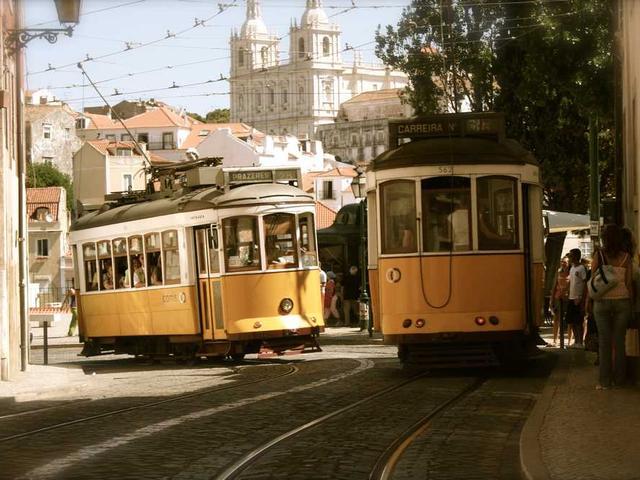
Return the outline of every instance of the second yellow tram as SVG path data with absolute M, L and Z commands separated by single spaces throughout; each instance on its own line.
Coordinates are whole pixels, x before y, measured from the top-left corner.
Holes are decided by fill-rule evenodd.
M 543 254 L 542 193 L 538 164 L 530 153 L 504 135 L 504 116 L 497 114 L 475 114 L 439 115 L 408 120 L 390 121 L 389 132 L 392 148 L 374 159 L 367 173 L 368 204 L 369 272 L 375 320 L 387 343 L 397 344 L 399 357 L 404 362 L 437 366 L 493 364 L 524 352 L 542 319 Z

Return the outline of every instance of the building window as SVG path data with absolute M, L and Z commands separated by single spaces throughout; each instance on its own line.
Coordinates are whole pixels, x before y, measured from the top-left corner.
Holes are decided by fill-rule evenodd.
M 268 52 L 267 47 L 262 47 L 261 50 L 261 58 L 262 66 L 264 67 L 267 65 L 268 61 Z
M 333 182 L 334 181 L 329 180 L 323 182 L 323 199 L 334 199 Z
M 326 56 L 330 55 L 330 41 L 328 37 L 324 37 L 323 42 L 323 55 Z
M 132 156 L 132 150 L 128 148 L 117 148 L 116 151 L 116 155 L 119 156 Z
M 51 139 L 52 137 L 52 126 L 49 124 L 43 124 L 43 138 L 46 139 Z
M 116 135 L 114 134 L 106 134 L 105 137 L 107 141 L 115 142 L 116 140 Z
M 256 90 L 254 94 L 255 100 L 255 106 L 257 107 L 261 107 L 262 105 L 262 100 L 260 91 Z
M 149 134 L 147 133 L 139 133 L 137 137 L 138 142 L 148 144 L 149 142 Z
M 123 174 L 123 191 L 128 191 L 133 188 L 132 187 L 132 182 L 133 184 L 132 178 L 133 178 L 131 174 Z
M 244 110 L 244 96 L 243 94 L 239 94 L 238 98 L 239 110 Z
M 174 137 L 173 132 L 164 132 L 162 135 L 162 149 L 171 149 L 175 148 L 174 141 Z
M 273 87 L 269 86 L 268 88 L 267 86 L 267 93 L 269 101 L 269 103 L 271 106 L 275 105 L 275 92 Z
M 299 38 L 298 41 L 298 58 L 302 59 L 303 58 L 305 57 L 305 43 L 303 38 Z
M 288 90 L 286 89 L 284 89 L 282 93 L 282 99 L 283 105 L 287 105 L 288 103 Z
M 86 127 L 87 119 L 82 117 L 77 119 L 76 120 L 75 125 L 76 129 L 85 129 Z
M 53 163 L 53 157 L 47 157 L 43 156 L 42 158 L 42 162 L 45 164 L 52 165 Z
M 121 141 L 131 141 L 133 140 L 131 136 L 131 135 L 124 133 L 122 134 L 121 135 Z
M 49 255 L 49 250 L 48 239 L 37 239 L 37 256 L 40 257 L 48 257 Z
M 298 89 L 298 104 L 302 105 L 304 102 L 304 87 L 300 86 Z
M 238 65 L 240 66 L 244 66 L 245 60 L 245 50 L 244 48 L 240 48 L 238 51 Z
M 32 216 L 32 218 L 38 221 L 50 221 L 51 217 L 49 208 L 45 207 L 38 207 Z

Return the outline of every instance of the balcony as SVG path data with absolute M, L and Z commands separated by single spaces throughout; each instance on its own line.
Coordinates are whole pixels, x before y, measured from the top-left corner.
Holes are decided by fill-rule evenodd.
M 151 151 L 152 150 L 173 150 L 178 148 L 176 142 L 171 141 L 168 141 L 164 142 L 149 142 L 147 145 L 147 149 Z

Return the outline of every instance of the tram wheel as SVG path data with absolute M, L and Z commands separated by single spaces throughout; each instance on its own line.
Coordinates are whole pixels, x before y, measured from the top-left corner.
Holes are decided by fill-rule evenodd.
M 245 355 L 244 351 L 239 353 L 234 353 L 230 354 L 230 357 L 235 361 L 241 361 L 244 359 Z

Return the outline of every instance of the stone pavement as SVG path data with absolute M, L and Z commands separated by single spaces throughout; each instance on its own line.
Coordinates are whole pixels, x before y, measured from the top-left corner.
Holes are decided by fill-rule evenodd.
M 565 350 L 549 349 L 552 354 L 558 355 L 558 362 L 522 431 L 520 442 L 521 463 L 524 477 L 531 480 L 567 479 L 586 480 L 590 479 L 615 480 L 640 479 L 640 390 L 637 386 L 596 392 L 597 368 L 593 364 L 596 354 L 579 349 L 570 348 Z

